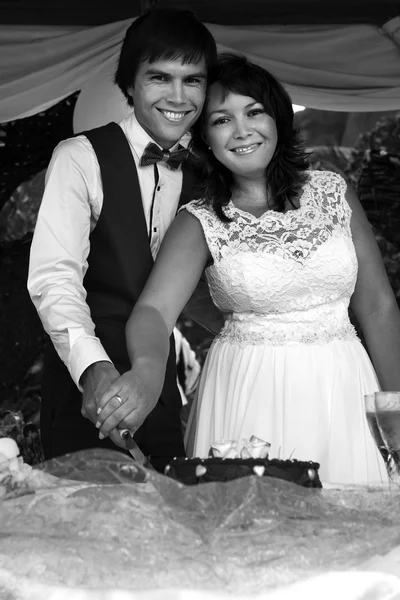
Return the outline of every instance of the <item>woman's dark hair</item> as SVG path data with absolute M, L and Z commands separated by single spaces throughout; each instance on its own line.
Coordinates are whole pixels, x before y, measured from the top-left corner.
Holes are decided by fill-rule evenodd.
M 226 53 L 219 55 L 216 67 L 210 72 L 209 85 L 218 81 L 227 96 L 230 92 L 250 97 L 262 104 L 267 114 L 273 118 L 276 124 L 278 136 L 277 146 L 273 157 L 266 170 L 268 188 L 274 203 L 274 209 L 280 212 L 284 212 L 289 202 L 296 209 L 294 202 L 307 179 L 308 155 L 304 149 L 297 130 L 292 123 L 294 115 L 291 98 L 284 88 L 269 72 L 240 55 Z M 232 173 L 214 157 L 203 138 L 207 102 L 207 98 L 202 116 L 195 125 L 193 131 L 193 156 L 199 172 L 199 184 L 195 192 L 195 197 L 203 199 L 206 204 L 212 205 L 219 218 L 224 221 L 229 221 L 222 208 L 230 202 L 233 179 Z
M 216 44 L 212 35 L 202 22 L 201 23 L 191 11 L 182 9 L 153 9 L 137 18 L 130 26 L 127 31 L 122 46 L 114 81 L 125 96 L 129 105 L 133 107 L 133 102 L 128 92 L 128 88 L 133 85 L 140 64 L 147 59 L 150 63 L 161 59 L 170 60 L 180 59 L 185 63 L 197 63 L 204 57 L 208 71 L 215 65 L 217 54 Z

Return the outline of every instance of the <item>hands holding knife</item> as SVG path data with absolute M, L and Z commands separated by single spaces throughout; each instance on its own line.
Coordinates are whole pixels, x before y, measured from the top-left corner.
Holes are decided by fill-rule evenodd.
M 93 422 L 99 430 L 99 439 L 109 438 L 119 447 L 128 450 L 137 463 L 148 468 L 152 468 L 133 438 L 134 434 L 157 403 L 160 393 L 151 385 L 147 385 L 143 380 L 142 369 L 139 376 L 132 369 L 121 376 L 110 362 L 102 361 L 92 365 L 86 370 L 81 379 L 83 389 L 82 414 Z

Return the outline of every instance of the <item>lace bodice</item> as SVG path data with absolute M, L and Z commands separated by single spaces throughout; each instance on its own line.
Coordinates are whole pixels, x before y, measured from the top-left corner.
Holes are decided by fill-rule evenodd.
M 285 344 L 295 342 L 322 342 L 334 339 L 352 339 L 356 335 L 348 317 L 348 304 L 355 285 L 357 273 L 357 261 L 350 230 L 351 210 L 345 198 L 346 184 L 342 177 L 332 172 L 310 171 L 308 181 L 304 187 L 299 208 L 282 213 L 270 210 L 258 218 L 235 207 L 232 202 L 224 210 L 233 221 L 227 224 L 218 219 L 212 208 L 193 200 L 184 207 L 200 220 L 214 263 L 205 270 L 213 301 L 228 317 L 219 338 L 233 342 Z

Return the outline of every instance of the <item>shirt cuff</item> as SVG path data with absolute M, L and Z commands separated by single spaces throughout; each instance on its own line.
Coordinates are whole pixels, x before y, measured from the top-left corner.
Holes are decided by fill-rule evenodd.
M 68 368 L 72 378 L 80 391 L 83 391 L 82 387 L 79 383 L 81 377 L 84 371 L 92 364 L 102 361 L 112 362 L 102 345 L 99 339 L 94 337 L 81 338 L 81 339 L 75 343 L 71 349 L 68 360 Z

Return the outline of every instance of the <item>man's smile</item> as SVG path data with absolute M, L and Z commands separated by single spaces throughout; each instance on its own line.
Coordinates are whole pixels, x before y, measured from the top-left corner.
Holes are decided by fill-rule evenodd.
M 174 112 L 176 111 L 165 110 L 158 108 L 156 109 L 169 121 L 175 123 L 179 123 L 183 121 L 183 120 L 190 111 Z

